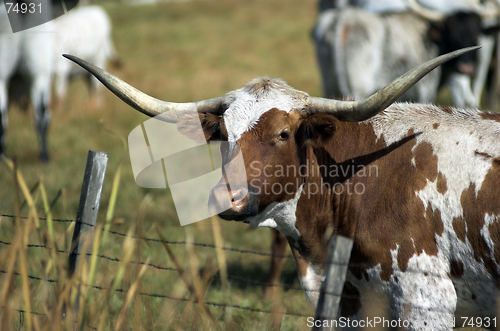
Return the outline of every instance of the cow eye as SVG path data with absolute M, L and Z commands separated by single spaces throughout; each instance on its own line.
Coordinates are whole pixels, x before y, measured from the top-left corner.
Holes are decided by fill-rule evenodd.
M 280 135 L 278 139 L 280 141 L 287 141 L 289 139 L 290 133 L 286 131 L 283 131 Z

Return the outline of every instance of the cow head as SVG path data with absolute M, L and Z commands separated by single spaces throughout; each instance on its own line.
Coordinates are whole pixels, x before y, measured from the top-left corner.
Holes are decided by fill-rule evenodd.
M 472 12 L 457 12 L 458 13 L 445 17 L 443 21 L 432 23 L 429 33 L 433 41 L 437 43 L 440 49 L 440 53 L 444 54 L 464 47 L 468 47 L 478 45 L 478 41 L 479 37 L 482 32 L 482 21 L 479 14 Z M 445 67 L 450 71 L 461 73 L 471 76 L 474 74 L 477 57 L 475 52 L 463 54 L 463 55 L 448 62 Z
M 286 215 L 286 204 L 298 201 L 302 185 L 302 177 L 300 172 L 284 172 L 280 175 L 268 174 L 281 166 L 284 170 L 288 166 L 299 168 L 299 150 L 306 140 L 316 140 L 329 135 L 333 129 L 330 121 L 334 116 L 337 120 L 354 122 L 369 119 L 390 105 L 426 74 L 441 64 L 457 56 L 476 48 L 470 48 L 442 56 L 428 62 L 408 72 L 368 98 L 358 101 L 342 101 L 312 97 L 303 92 L 295 90 L 279 79 L 259 79 L 251 82 L 243 88 L 230 92 L 223 97 L 191 103 L 174 103 L 157 100 L 139 91 L 105 71 L 73 56 L 65 56 L 83 67 L 94 75 L 115 94 L 131 106 L 150 116 L 162 115 L 163 120 L 177 124 L 178 131 L 189 136 L 194 136 L 193 129 L 201 124 L 205 140 L 217 140 L 226 141 L 222 150 L 223 158 L 228 164 L 219 183 L 212 189 L 208 203 L 213 206 L 226 205 L 228 209 L 219 214 L 222 218 L 248 222 L 255 226 L 272 226 L 283 232 L 279 224 L 266 224 L 270 220 L 261 216 L 277 208 Z M 244 167 L 229 163 L 239 153 L 243 153 Z
M 431 22 L 429 32 L 430 39 L 438 45 L 440 50 L 440 54 L 445 54 L 463 48 L 475 46 L 479 44 L 479 38 L 481 34 L 488 35 L 497 32 L 498 27 L 494 26 L 486 28 L 483 27 L 483 18 L 486 20 L 491 17 L 498 15 L 498 8 L 494 8 L 487 6 L 477 6 L 468 8 L 464 8 L 451 14 L 445 14 L 422 6 L 415 0 L 405 0 L 412 11 Z M 442 81 L 446 80 L 447 76 L 453 72 L 470 76 L 474 75 L 477 58 L 477 52 L 469 52 L 449 61 L 443 67 L 443 77 Z

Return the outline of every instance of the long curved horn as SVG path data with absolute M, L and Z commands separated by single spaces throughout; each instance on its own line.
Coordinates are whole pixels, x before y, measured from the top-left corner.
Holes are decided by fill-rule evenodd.
M 478 9 L 478 13 L 482 18 L 483 20 L 487 20 L 491 19 L 496 18 L 499 16 L 500 12 L 500 4 L 496 1 L 488 1 Z
M 175 123 L 186 113 L 211 113 L 219 115 L 223 113 L 222 102 L 222 97 L 195 102 L 185 103 L 176 103 L 159 100 L 140 91 L 113 75 L 100 68 L 95 66 L 88 62 L 71 55 L 63 54 L 63 56 L 83 67 L 93 75 L 100 81 L 112 92 L 129 105 L 139 111 L 149 116 L 153 117 L 162 114 L 162 119 L 168 122 Z
M 499 15 L 500 11 L 499 9 L 500 5 L 495 1 L 492 2 L 490 1 L 485 4 L 481 5 L 478 1 L 477 5 L 462 7 L 464 8 L 457 8 L 457 11 L 469 12 L 473 12 L 478 14 L 484 19 L 490 19 Z M 425 19 L 435 22 L 442 21 L 447 17 L 444 13 L 423 6 L 415 0 L 404 0 L 410 9 Z
M 417 14 L 426 19 L 433 22 L 437 22 L 442 21 L 444 20 L 446 16 L 444 13 L 425 7 L 420 4 L 415 0 L 405 0 L 405 1 L 409 8 Z
M 369 97 L 358 101 L 342 101 L 323 98 L 313 97 L 308 98 L 306 113 L 310 114 L 319 113 L 327 113 L 335 116 L 340 120 L 354 122 L 366 120 L 374 116 L 386 108 L 395 101 L 429 72 L 447 61 L 470 51 L 477 50 L 481 46 L 476 46 L 459 50 L 440 56 L 425 63 L 409 71 Z

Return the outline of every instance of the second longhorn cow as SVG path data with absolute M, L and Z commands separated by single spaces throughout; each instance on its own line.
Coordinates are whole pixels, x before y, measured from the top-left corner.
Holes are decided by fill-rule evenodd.
M 495 28 L 483 29 L 481 15 L 485 16 L 497 11 L 489 8 L 482 11 L 458 11 L 446 15 L 425 8 L 414 1 L 406 1 L 412 6 L 410 11 L 391 13 L 372 13 L 359 8 L 349 7 L 325 10 L 319 15 L 314 34 L 318 60 L 322 74 L 324 93 L 326 97 L 347 97 L 362 98 L 368 96 L 411 68 L 438 55 L 454 51 L 458 49 L 477 45 L 481 34 L 496 30 Z M 476 53 L 464 55 L 443 65 L 442 74 L 437 70 L 426 77 L 401 97 L 401 101 L 432 102 L 436 99 L 438 89 L 444 85 L 450 86 L 452 96 L 456 105 L 462 107 L 477 107 L 478 102 L 472 91 L 471 78 L 476 68 L 477 61 Z

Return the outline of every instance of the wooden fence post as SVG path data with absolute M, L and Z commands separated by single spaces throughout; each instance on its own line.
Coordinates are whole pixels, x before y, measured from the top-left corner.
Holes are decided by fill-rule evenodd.
M 89 150 L 84 176 L 79 204 L 76 217 L 76 221 L 73 235 L 71 249 L 69 257 L 69 267 L 70 277 L 72 276 L 81 258 L 86 257 L 90 252 L 92 244 L 92 238 L 97 216 L 108 157 L 106 153 Z M 84 240 L 90 235 L 87 252 L 82 252 Z
M 325 278 L 322 283 L 315 315 L 314 321 L 336 320 L 338 312 L 347 271 L 353 243 L 351 239 L 340 236 L 335 236 L 330 239 L 324 273 Z M 323 327 L 323 322 L 321 322 L 321 326 L 317 327 L 316 322 L 311 330 L 332 330 L 332 327 Z M 332 322 L 327 324 L 331 326 Z

